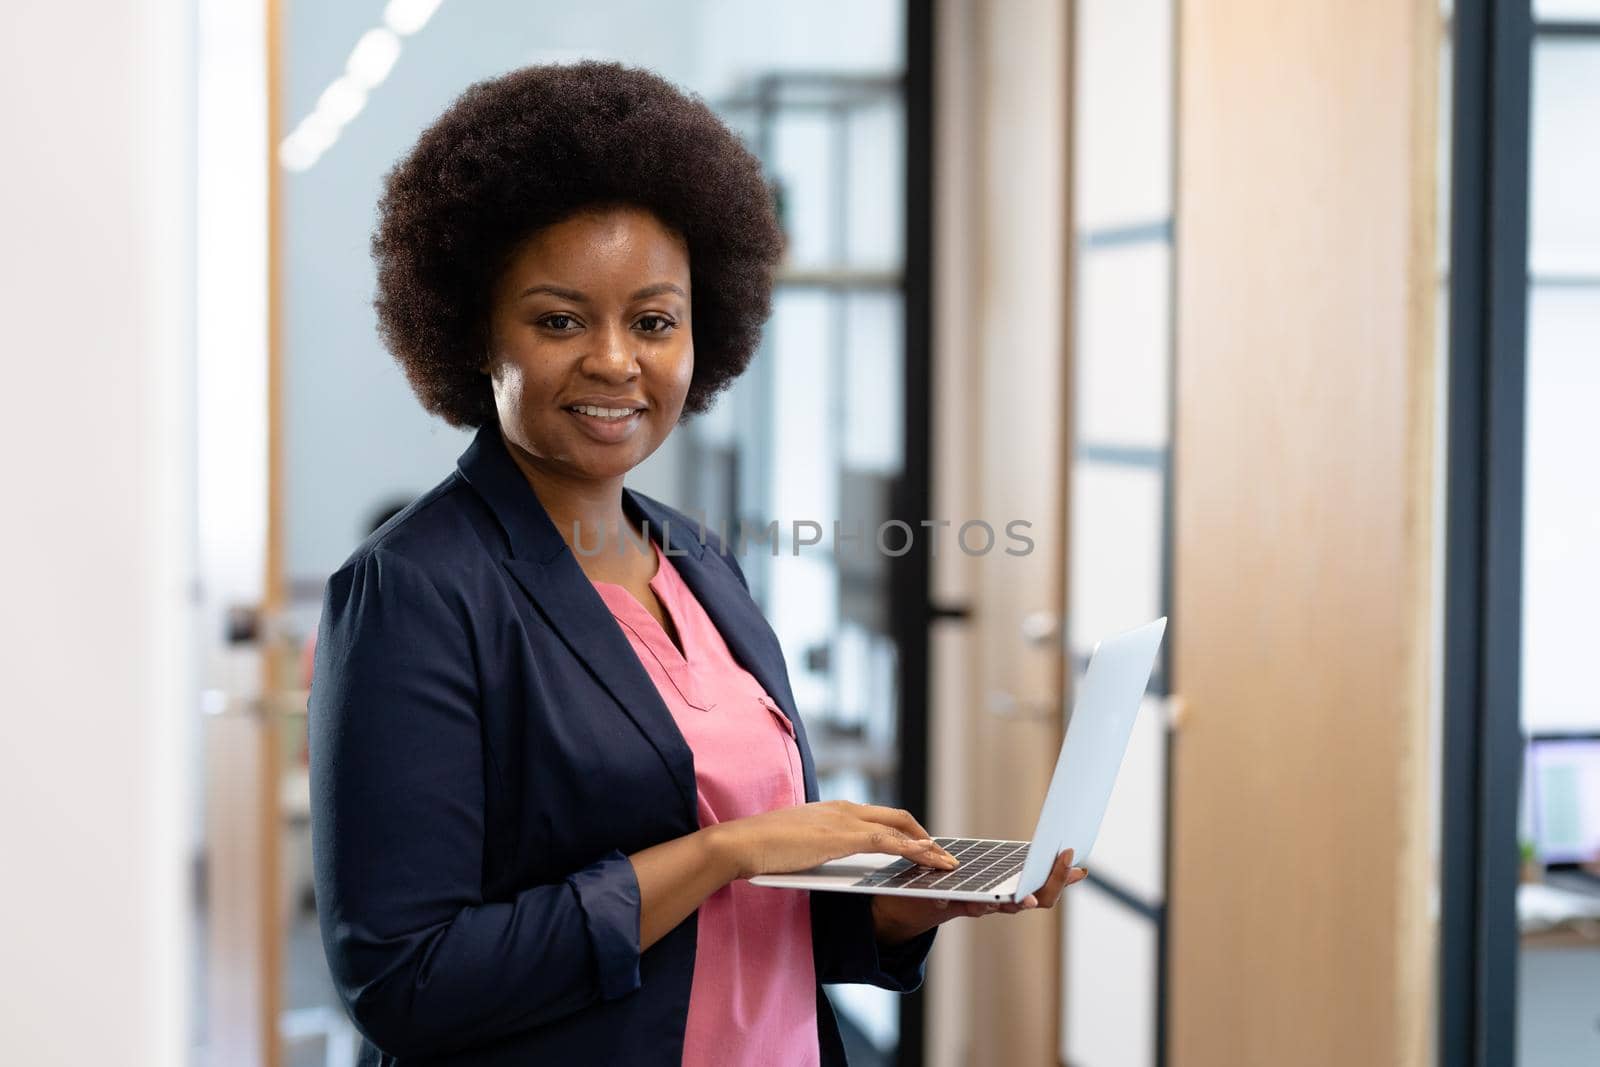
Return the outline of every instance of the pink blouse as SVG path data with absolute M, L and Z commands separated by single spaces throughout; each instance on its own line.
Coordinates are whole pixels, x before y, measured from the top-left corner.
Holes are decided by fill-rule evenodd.
M 705 826 L 805 802 L 801 760 L 790 722 L 757 679 L 737 663 L 717 629 L 668 558 L 656 548 L 657 572 L 649 584 L 672 620 L 683 645 L 682 654 L 650 612 L 622 586 L 599 581 L 593 583 L 629 639 L 694 755 L 700 825 Z M 803 892 L 756 887 L 740 879 L 713 893 L 699 908 L 697 944 L 682 1062 L 689 1066 L 754 1064 L 813 1067 L 819 1063 L 815 978 L 808 895 Z

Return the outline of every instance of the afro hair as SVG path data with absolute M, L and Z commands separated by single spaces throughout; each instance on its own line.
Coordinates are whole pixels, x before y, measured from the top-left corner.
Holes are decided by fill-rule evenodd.
M 760 162 L 696 94 L 687 94 L 652 72 L 611 62 L 530 66 L 471 86 L 420 136 L 413 150 L 388 173 L 370 246 L 377 268 L 376 309 L 380 333 L 424 407 L 456 427 L 478 427 L 496 419 L 490 379 L 484 374 L 490 291 L 515 249 L 534 232 L 597 204 L 624 203 L 645 207 L 684 239 L 689 250 L 695 367 L 683 412 L 701 413 L 750 363 L 771 308 L 773 273 L 783 254 L 784 239 Z

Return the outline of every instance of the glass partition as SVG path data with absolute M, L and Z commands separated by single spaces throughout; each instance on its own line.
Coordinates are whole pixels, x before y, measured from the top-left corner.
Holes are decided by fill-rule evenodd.
M 1579 0 L 1536 2 L 1530 84 L 1524 465 L 1523 474 L 1520 712 L 1524 745 L 1522 807 L 1518 821 L 1524 880 L 1518 891 L 1517 1061 L 1520 1067 L 1565 1067 L 1600 1062 L 1600 692 L 1592 667 L 1600 594 L 1600 482 L 1594 467 L 1600 447 L 1600 229 L 1600 5 Z
M 1173 203 L 1174 81 L 1174 6 L 1170 0 L 1088 0 L 1075 5 L 1072 205 L 1075 213 L 1073 389 L 1073 463 L 1070 477 L 1066 631 L 1073 672 L 1067 707 L 1096 641 L 1167 613 L 1170 553 Z M 1084 887 L 1062 898 L 1064 954 L 1061 1054 L 1063 1062 L 1089 1067 L 1129 1067 L 1161 1063 L 1168 781 L 1165 655 L 1163 651 L 1122 766 Z

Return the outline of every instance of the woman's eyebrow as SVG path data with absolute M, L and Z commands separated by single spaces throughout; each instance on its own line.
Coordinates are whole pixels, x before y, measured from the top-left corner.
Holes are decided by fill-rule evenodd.
M 581 292 L 549 284 L 537 284 L 524 290 L 519 294 L 518 299 L 541 293 L 550 295 L 577 303 L 585 302 L 588 298 Z M 635 291 L 629 298 L 630 302 L 665 293 L 674 293 L 686 299 L 687 295 L 680 286 L 670 282 L 658 282 Z
M 630 301 L 634 301 L 657 295 L 668 293 L 674 293 L 686 299 L 687 295 L 682 288 L 672 282 L 658 282 L 640 289 L 631 295 Z
M 552 295 L 558 298 L 580 303 L 587 301 L 585 295 L 577 291 L 549 284 L 537 284 L 527 288 L 520 293 L 518 299 L 540 293 Z

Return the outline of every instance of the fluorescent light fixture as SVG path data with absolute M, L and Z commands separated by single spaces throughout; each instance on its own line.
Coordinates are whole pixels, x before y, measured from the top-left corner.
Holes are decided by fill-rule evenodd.
M 342 127 L 357 115 L 366 104 L 367 91 L 347 76 L 341 76 L 328 86 L 319 99 L 315 114 L 320 114 L 335 127 Z
M 380 27 L 370 30 L 359 39 L 352 51 L 346 65 L 347 76 L 363 89 L 370 90 L 378 85 L 387 77 L 401 51 L 401 43 L 398 37 L 388 29 Z
M 333 121 L 331 117 L 320 109 L 309 115 L 299 125 L 294 133 L 320 153 L 330 147 L 338 138 L 341 126 Z
M 298 173 L 306 171 L 317 162 L 321 153 L 314 151 L 304 140 L 291 134 L 280 145 L 278 155 L 279 163 L 287 170 Z
M 383 19 L 388 28 L 398 35 L 405 36 L 415 33 L 425 25 L 439 7 L 442 0 L 389 0 L 384 11 Z
M 340 129 L 320 109 L 304 119 L 297 127 L 280 145 L 279 160 L 287 169 L 297 172 L 308 170 L 337 139 Z
M 296 172 L 308 171 L 337 139 L 343 127 L 355 118 L 365 106 L 369 92 L 383 82 L 391 71 L 402 49 L 401 37 L 416 33 L 431 19 L 443 0 L 389 0 L 383 15 L 385 25 L 369 30 L 358 39 L 347 60 L 345 72 L 323 91 L 315 108 L 279 145 L 278 160 L 285 169 Z

